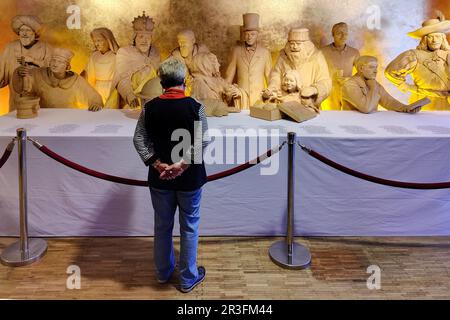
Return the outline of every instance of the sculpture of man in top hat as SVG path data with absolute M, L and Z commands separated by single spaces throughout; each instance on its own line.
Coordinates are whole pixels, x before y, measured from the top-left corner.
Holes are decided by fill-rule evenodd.
M 319 106 L 322 101 L 327 98 L 331 90 L 331 86 L 332 82 L 330 77 L 326 60 L 322 53 L 318 50 L 310 39 L 308 29 L 303 28 L 299 29 L 291 29 L 288 36 L 288 41 L 285 48 L 281 51 L 277 61 L 271 73 L 268 88 L 264 93 L 265 96 L 272 94 L 276 94 L 281 88 L 282 77 L 288 69 L 297 70 L 302 81 L 302 89 L 311 88 L 307 90 L 314 92 L 317 96 L 316 105 Z
M 48 44 L 39 39 L 42 29 L 42 23 L 37 17 L 28 15 L 21 15 L 13 17 L 11 25 L 12 29 L 20 38 L 8 44 L 0 55 L 0 88 L 7 86 L 11 83 L 13 74 L 16 69 L 20 67 L 19 72 L 24 77 L 29 75 L 31 69 L 39 67 L 48 66 L 52 49 Z M 14 111 L 14 101 L 17 94 L 14 90 L 10 90 L 10 111 Z
M 450 46 L 446 38 L 446 34 L 450 32 L 450 21 L 445 19 L 442 13 L 438 12 L 438 18 L 424 21 L 421 28 L 407 34 L 414 38 L 421 39 L 420 43 L 416 49 L 406 51 L 401 54 L 388 65 L 385 71 L 386 77 L 396 85 L 403 92 L 411 91 L 412 93 L 410 100 L 414 101 L 419 98 L 428 97 L 433 102 L 426 108 L 434 110 L 450 110 L 450 104 L 448 100 L 450 95 Z M 408 75 L 411 75 L 414 84 L 408 84 L 406 80 Z
M 92 31 L 90 35 L 95 47 L 95 51 L 91 55 L 85 69 L 82 74 L 88 81 L 90 85 L 94 87 L 100 94 L 105 102 L 109 96 L 115 72 L 116 60 L 116 56 L 119 46 L 111 30 L 103 27 L 101 28 L 97 28 Z
M 240 94 L 236 87 L 235 97 L 240 99 L 240 109 L 248 109 L 261 99 L 262 92 L 265 88 L 265 83 L 268 83 L 272 65 L 272 60 L 270 52 L 260 44 L 258 43 L 259 25 L 259 15 L 255 13 L 248 13 L 243 15 L 243 33 L 244 43 L 233 48 L 231 52 L 229 65 L 226 71 L 226 81 L 231 84 L 236 77 L 238 87 L 245 92 L 244 96 Z
M 159 51 L 152 43 L 152 34 L 154 27 L 154 23 L 152 18 L 148 16 L 144 12 L 142 16 L 136 17 L 132 22 L 134 31 L 133 44 L 130 46 L 121 48 L 117 51 L 116 60 L 116 70 L 112 85 L 112 92 L 106 103 L 107 108 L 136 108 L 142 105 L 139 95 L 144 85 L 149 81 L 156 77 L 156 72 L 159 66 L 161 60 Z
M 29 88 L 24 88 L 24 81 L 19 69 L 15 71 L 12 82 L 15 91 L 21 93 L 26 93 L 36 96 L 40 98 L 39 105 L 43 108 L 67 108 L 88 109 L 91 111 L 100 111 L 103 107 L 103 102 L 99 93 L 82 77 L 75 73 L 70 71 L 71 67 L 70 63 L 73 56 L 73 54 L 70 50 L 62 48 L 55 48 L 52 52 L 49 67 L 33 68 L 30 72 L 31 82 Z
M 320 49 L 327 60 L 330 74 L 332 78 L 332 89 L 327 101 L 331 110 L 341 110 L 341 95 L 342 85 L 345 80 L 352 76 L 354 62 L 360 55 L 359 51 L 347 44 L 348 36 L 348 27 L 346 23 L 340 22 L 332 26 L 332 34 L 334 42 Z

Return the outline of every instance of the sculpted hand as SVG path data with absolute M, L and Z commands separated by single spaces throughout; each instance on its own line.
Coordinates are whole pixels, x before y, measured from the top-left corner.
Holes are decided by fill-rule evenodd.
M 88 109 L 88 111 L 97 112 L 102 110 L 103 108 L 102 106 L 94 105 L 92 107 L 91 105 Z
M 411 110 L 409 110 L 406 112 L 412 114 L 420 112 L 422 108 L 422 106 L 415 108 Z
M 20 68 L 19 66 L 17 70 L 19 75 L 19 76 L 24 77 L 30 75 L 30 68 L 26 66 L 20 66 Z
M 232 97 L 233 99 L 240 98 L 241 96 L 241 94 L 238 88 L 234 86 L 232 86 L 231 93 L 232 93 Z
M 138 98 L 136 98 L 132 100 L 129 104 L 130 108 L 132 109 L 136 109 L 140 107 L 140 102 Z

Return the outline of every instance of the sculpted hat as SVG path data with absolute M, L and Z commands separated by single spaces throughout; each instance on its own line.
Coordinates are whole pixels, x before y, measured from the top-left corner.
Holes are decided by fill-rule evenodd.
M 39 36 L 43 25 L 41 21 L 36 16 L 26 15 L 19 15 L 12 18 L 11 26 L 13 30 L 16 34 L 19 34 L 19 29 L 24 25 L 28 26 L 29 27 Z
M 73 58 L 74 54 L 73 52 L 67 49 L 63 48 L 54 48 L 52 52 L 52 57 L 56 57 L 61 58 L 69 63 L 70 63 L 71 59 Z
M 258 31 L 259 29 L 259 15 L 255 13 L 247 13 L 243 15 L 243 25 L 242 30 L 245 31 Z
M 132 23 L 134 31 L 137 32 L 141 31 L 152 32 L 154 28 L 154 22 L 152 18 L 146 15 L 144 10 L 142 16 L 135 17 Z
M 310 40 L 309 35 L 309 30 L 305 28 L 301 28 L 297 29 L 291 29 L 289 32 L 288 37 L 288 41 L 305 41 Z
M 450 21 L 445 19 L 445 17 L 442 12 L 438 11 L 437 12 L 437 18 L 427 20 L 422 23 L 422 27 L 412 32 L 408 32 L 408 36 L 415 38 L 422 38 L 422 37 L 431 33 L 442 33 L 446 34 L 450 32 Z

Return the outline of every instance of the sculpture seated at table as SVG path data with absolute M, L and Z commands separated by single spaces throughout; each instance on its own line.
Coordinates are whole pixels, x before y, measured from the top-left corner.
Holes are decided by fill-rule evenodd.
M 219 71 L 220 65 L 215 55 L 209 52 L 199 53 L 192 58 L 191 71 L 193 76 L 192 85 L 191 96 L 197 99 L 205 105 L 206 113 L 209 116 L 221 116 L 228 115 L 229 110 L 231 112 L 235 111 L 234 107 L 228 107 L 228 105 L 233 103 L 233 96 L 239 88 L 235 85 L 228 84 L 221 76 Z
M 274 91 L 265 90 L 262 96 L 264 100 L 251 108 L 251 115 L 260 118 L 267 120 L 276 120 L 281 119 L 283 113 L 293 119 L 298 122 L 302 122 L 314 118 L 319 113 L 319 109 L 315 104 L 317 97 L 317 92 L 309 87 L 302 89 L 302 84 L 299 73 L 295 70 L 288 70 L 283 74 L 281 86 L 281 90 L 275 92 Z
M 55 48 L 52 54 L 49 67 L 35 68 L 30 71 L 30 82 L 28 86 L 24 88 L 24 77 L 20 75 L 17 68 L 13 76 L 13 85 L 15 90 L 22 96 L 32 96 L 40 98 L 39 105 L 43 108 L 69 108 L 88 109 L 91 111 L 100 111 L 103 107 L 102 96 L 82 77 L 75 73 L 70 71 L 70 64 L 73 54 L 70 50 L 59 48 Z

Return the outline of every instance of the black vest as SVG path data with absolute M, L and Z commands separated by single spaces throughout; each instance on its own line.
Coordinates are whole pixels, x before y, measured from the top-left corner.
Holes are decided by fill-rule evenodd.
M 145 124 L 148 135 L 153 144 L 154 150 L 161 162 L 169 164 L 173 164 L 171 155 L 173 148 L 181 141 L 171 141 L 172 133 L 178 129 L 186 129 L 190 134 L 191 139 L 190 144 L 194 145 L 194 122 L 199 120 L 199 111 L 201 106 L 195 99 L 188 97 L 177 99 L 162 99 L 158 97 L 150 101 L 145 104 Z M 149 170 L 148 179 L 150 187 L 167 190 L 192 191 L 197 189 L 204 185 L 207 181 L 206 170 L 202 160 L 202 164 L 192 164 L 178 177 L 172 180 L 163 180 L 159 179 L 159 172 L 150 165 Z

